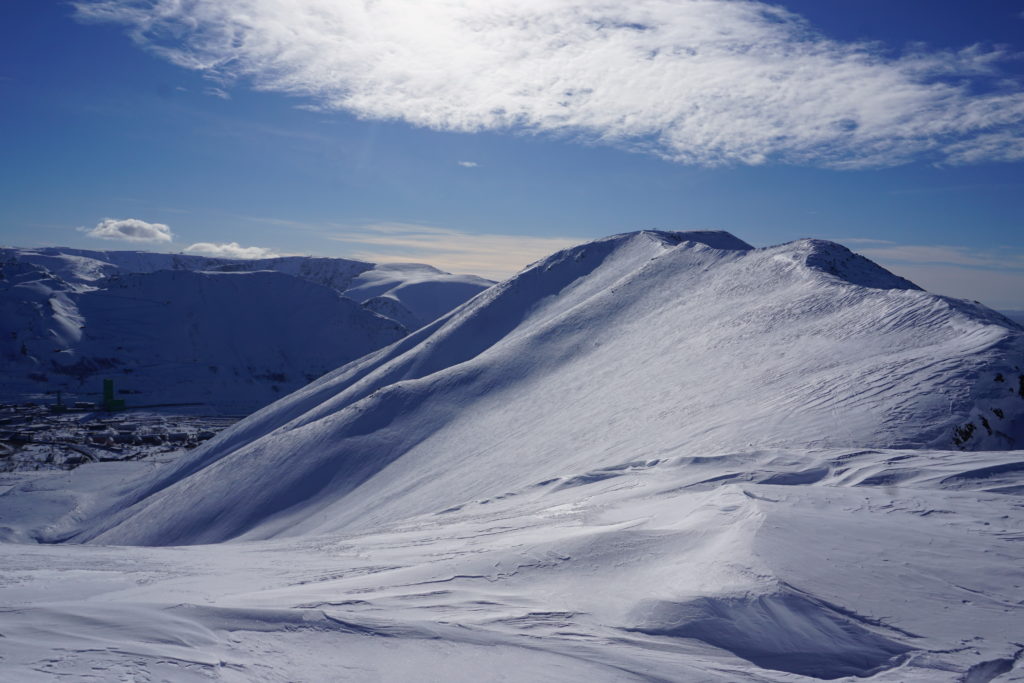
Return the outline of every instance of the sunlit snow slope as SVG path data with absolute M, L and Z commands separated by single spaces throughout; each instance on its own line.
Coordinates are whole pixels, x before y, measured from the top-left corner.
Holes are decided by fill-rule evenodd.
M 712 232 L 642 232 L 616 236 L 559 252 L 395 344 L 344 367 L 250 417 L 177 464 L 122 492 L 115 509 L 78 536 L 78 540 L 147 545 L 189 544 L 312 532 L 353 531 L 500 495 L 577 473 L 597 472 L 696 453 L 711 455 L 762 448 L 877 448 L 1008 449 L 1024 443 L 1024 333 L 1013 322 L 979 305 L 932 295 L 835 243 L 808 240 L 757 250 L 728 234 Z

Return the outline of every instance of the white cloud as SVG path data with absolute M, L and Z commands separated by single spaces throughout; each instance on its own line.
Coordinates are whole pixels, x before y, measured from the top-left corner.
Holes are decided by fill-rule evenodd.
M 204 94 L 216 97 L 225 100 L 231 100 L 231 95 L 225 90 L 223 88 L 210 86 L 204 89 Z
M 946 162 L 950 164 L 968 164 L 986 161 L 994 161 L 1015 162 L 1024 160 L 1024 136 L 1012 131 L 1002 131 L 995 133 L 980 135 L 973 139 L 957 143 L 949 146 Z
M 246 259 L 262 259 L 276 257 L 280 255 L 271 249 L 257 246 L 243 247 L 236 242 L 224 243 L 214 243 L 200 242 L 191 245 L 185 249 L 185 253 L 197 254 L 219 258 Z
M 120 219 L 107 218 L 101 221 L 93 229 L 79 228 L 89 237 L 112 240 L 122 240 L 132 242 L 172 242 L 173 236 L 168 225 L 157 223 L 151 223 L 134 218 Z
M 458 165 L 463 167 L 470 168 L 474 168 L 479 166 L 478 162 L 470 161 L 457 161 Z
M 464 132 L 499 129 L 554 133 L 656 154 L 678 162 L 707 165 L 780 162 L 846 167 L 898 164 L 922 157 L 964 163 L 994 159 L 1015 160 L 1022 136 L 1024 97 L 1019 81 L 997 67 L 1006 54 L 973 47 L 953 52 L 917 48 L 895 57 L 876 44 L 839 42 L 825 38 L 798 16 L 770 3 L 753 0 L 637 0 L 615 3 L 592 0 L 381 0 L 370 2 L 315 0 L 93 0 L 76 4 L 80 19 L 126 24 L 135 41 L 179 65 L 201 71 L 223 83 L 246 78 L 258 88 L 308 97 L 318 106 L 373 119 L 400 119 L 419 126 Z
M 393 262 L 411 262 L 426 263 L 450 272 L 469 273 L 497 279 L 503 279 L 517 272 L 527 265 L 554 252 L 580 242 L 574 238 L 469 233 L 457 230 L 410 224 L 388 223 L 363 226 L 334 235 L 331 239 L 347 244 L 352 257 L 376 263 Z

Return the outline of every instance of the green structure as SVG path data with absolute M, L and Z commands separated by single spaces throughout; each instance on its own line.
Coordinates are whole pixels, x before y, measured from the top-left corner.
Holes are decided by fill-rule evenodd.
M 122 399 L 114 399 L 114 383 L 112 379 L 103 379 L 103 397 L 102 406 L 105 411 L 113 411 L 125 409 L 125 401 Z
M 62 400 L 62 392 L 59 390 L 57 390 L 56 395 L 56 402 L 48 407 L 51 413 L 59 414 L 67 412 L 67 408 Z

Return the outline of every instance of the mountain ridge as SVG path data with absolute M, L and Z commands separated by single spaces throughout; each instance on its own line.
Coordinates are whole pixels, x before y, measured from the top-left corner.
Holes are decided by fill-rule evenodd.
M 490 282 L 474 276 L 455 276 L 422 264 L 373 264 L 343 259 L 296 257 L 250 260 L 214 259 L 194 255 L 123 251 L 101 252 L 61 248 L 30 250 L 0 249 L 0 310 L 4 311 L 0 356 L 6 377 L 4 400 L 24 400 L 60 390 L 70 397 L 89 398 L 98 391 L 99 376 L 112 376 L 134 404 L 201 402 L 216 410 L 247 410 L 264 405 L 331 369 L 392 342 L 486 288 Z M 345 295 L 371 285 L 386 307 Z M 291 291 L 292 302 L 281 301 L 279 291 Z M 184 326 L 192 330 L 186 339 L 178 333 Z M 234 320 L 234 333 L 224 322 Z M 309 310 L 315 300 L 321 310 Z M 177 337 L 178 345 L 165 342 Z
M 78 539 L 143 544 L 191 543 L 358 528 L 524 486 L 564 473 L 689 452 L 724 453 L 734 449 L 800 447 L 1009 448 L 1021 438 L 1022 397 L 1010 386 L 1024 355 L 1024 338 L 999 315 L 970 303 L 931 295 L 836 244 L 811 239 L 757 250 L 719 234 L 648 232 L 623 234 L 568 249 L 541 260 L 399 342 L 341 368 L 240 423 L 125 500 L 130 506 Z M 223 489 L 230 476 L 249 498 Z

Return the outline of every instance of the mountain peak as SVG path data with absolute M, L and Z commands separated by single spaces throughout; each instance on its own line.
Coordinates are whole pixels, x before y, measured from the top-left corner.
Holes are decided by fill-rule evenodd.
M 652 229 L 643 230 L 620 233 L 572 248 L 584 247 L 590 244 L 607 242 L 616 243 L 622 243 L 637 239 L 645 239 L 654 241 L 668 247 L 673 247 L 687 242 L 701 244 L 715 249 L 744 251 L 754 249 L 753 246 L 726 231 L 716 230 L 699 230 L 673 231 Z
M 736 250 L 745 251 L 754 249 L 753 246 L 726 231 L 716 230 L 694 230 L 690 231 L 648 231 L 659 236 L 663 236 L 669 240 L 673 240 L 675 244 L 681 244 L 685 242 L 699 243 L 715 249 L 726 250 Z
M 831 241 L 812 238 L 805 238 L 789 243 L 780 245 L 777 249 L 791 253 L 793 257 L 811 269 L 839 279 L 850 284 L 876 289 L 912 290 L 923 291 L 921 287 L 906 279 L 896 275 L 869 259 L 854 252 L 842 245 Z
M 249 418 L 181 461 L 180 469 L 164 471 L 119 513 L 81 536 L 111 543 L 177 544 L 358 528 L 526 488 L 566 472 L 620 467 L 625 462 L 749 449 L 851 447 L 1009 448 L 1024 440 L 1024 403 L 1012 383 L 1024 352 L 1024 334 L 985 315 L 984 308 L 928 294 L 835 243 L 811 239 L 757 250 L 726 233 L 645 231 L 618 235 L 562 251 L 539 262 L 395 344 L 345 366 Z

